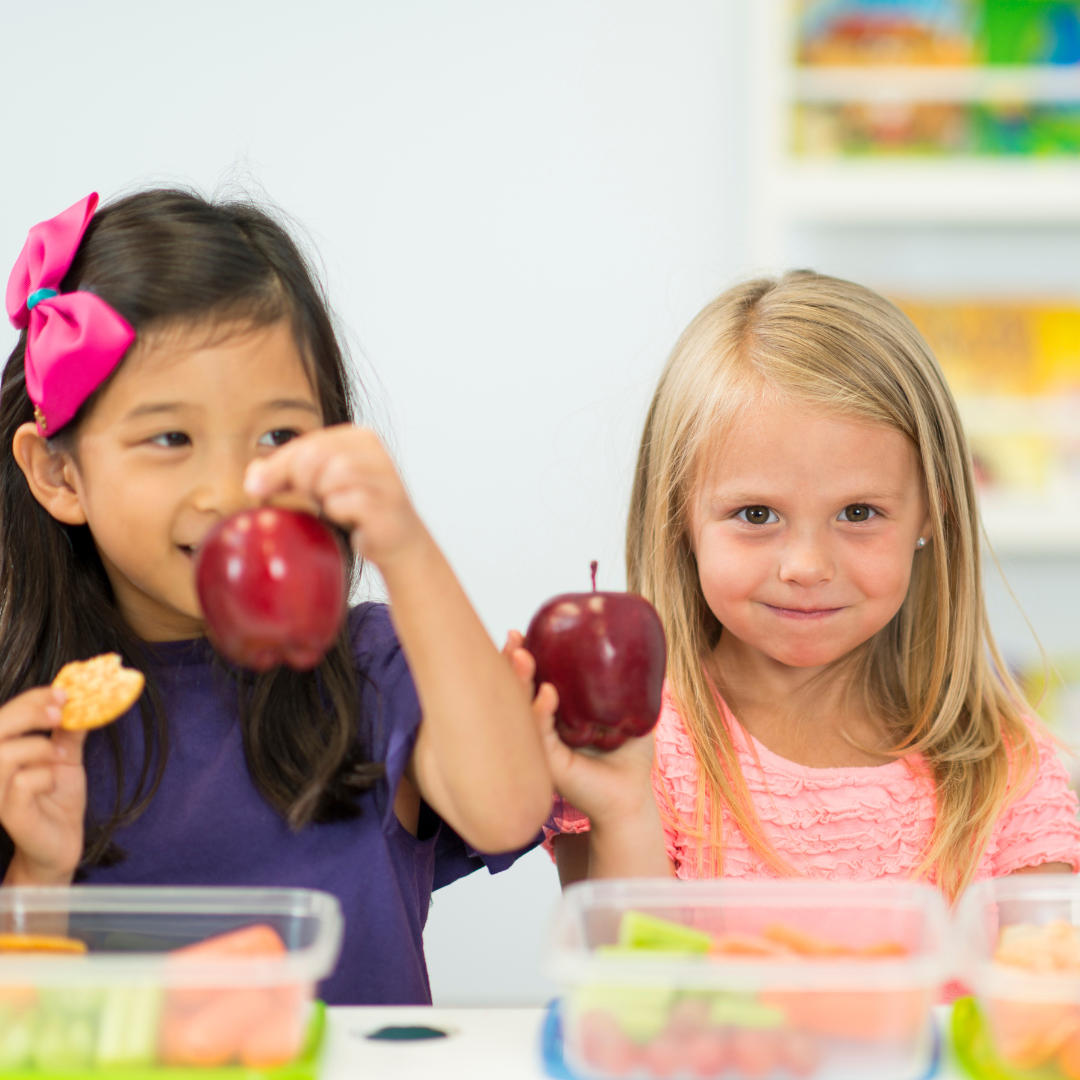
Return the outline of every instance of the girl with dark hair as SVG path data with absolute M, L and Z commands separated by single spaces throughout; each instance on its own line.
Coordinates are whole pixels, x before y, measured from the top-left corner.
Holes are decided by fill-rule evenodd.
M 306 886 L 337 895 L 347 918 L 342 961 L 321 992 L 330 1003 L 430 1001 L 421 937 L 432 889 L 484 864 L 500 870 L 522 849 L 549 813 L 551 788 L 536 728 L 555 706 L 550 688 L 529 707 L 527 655 L 500 657 L 410 501 L 388 455 L 373 432 L 357 427 L 345 363 L 323 296 L 298 248 L 275 219 L 246 202 L 213 203 L 182 191 L 137 193 L 96 212 L 96 194 L 33 229 L 9 281 L 6 310 L 21 332 L 0 384 L 0 702 L 0 865 L 5 885 L 116 884 Z M 258 676 L 225 663 L 210 648 L 193 581 L 192 560 L 202 540 L 221 517 L 268 500 L 309 509 L 339 529 L 354 583 L 364 557 L 382 571 L 392 608 L 366 602 L 351 610 L 335 645 L 313 672 L 277 668 Z M 147 676 L 143 700 L 118 722 L 89 736 L 59 729 L 60 696 L 47 686 L 65 662 L 111 650 Z

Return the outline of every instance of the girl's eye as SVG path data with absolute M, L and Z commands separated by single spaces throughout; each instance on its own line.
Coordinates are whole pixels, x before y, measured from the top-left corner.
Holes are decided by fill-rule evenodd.
M 177 448 L 189 445 L 191 441 L 188 435 L 182 432 L 176 431 L 162 433 L 154 436 L 150 440 L 153 444 L 167 448 Z
M 275 429 L 261 436 L 257 444 L 261 446 L 279 447 L 297 437 L 299 433 L 292 429 Z
M 838 520 L 841 520 L 853 523 L 865 522 L 877 515 L 877 511 L 870 507 L 864 504 L 853 504 L 844 508 L 838 516 Z
M 760 525 L 771 524 L 779 521 L 778 517 L 773 510 L 764 506 L 751 506 L 743 509 L 736 514 L 736 517 L 752 525 Z

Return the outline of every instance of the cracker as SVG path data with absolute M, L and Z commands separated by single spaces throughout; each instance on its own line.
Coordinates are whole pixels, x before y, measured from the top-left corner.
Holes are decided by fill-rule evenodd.
M 61 727 L 68 730 L 85 730 L 104 726 L 125 713 L 139 698 L 146 683 L 142 673 L 134 669 L 122 667 L 120 654 L 108 653 L 87 660 L 69 663 L 62 668 L 52 683 L 52 687 L 63 689 L 68 696 L 61 713 Z
M 42 952 L 72 954 L 83 954 L 87 952 L 87 946 L 84 941 L 67 937 L 47 935 L 7 934 L 0 933 L 0 952 Z

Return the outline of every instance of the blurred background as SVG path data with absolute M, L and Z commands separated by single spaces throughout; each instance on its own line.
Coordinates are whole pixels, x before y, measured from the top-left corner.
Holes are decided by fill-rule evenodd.
M 252 192 L 284 208 L 318 257 L 368 399 L 368 419 L 388 438 L 416 501 L 498 641 L 553 593 L 587 587 L 589 559 L 599 559 L 601 588 L 623 587 L 622 539 L 631 468 L 646 405 L 665 355 L 694 311 L 723 288 L 749 274 L 802 265 L 862 281 L 899 301 L 932 341 L 960 398 L 977 457 L 987 531 L 1005 577 L 990 560 L 986 583 L 993 623 L 1008 657 L 1066 742 L 1080 734 L 1080 0 L 547 0 L 361 0 L 294 3 L 187 0 L 182 7 L 121 0 L 56 0 L 46 7 L 0 3 L 0 85 L 7 121 L 0 189 L 0 266 L 12 264 L 30 226 L 96 189 L 105 200 L 146 184 L 190 184 L 207 193 Z M 495 879 L 480 873 L 436 894 L 426 936 L 434 996 L 440 1004 L 529 1004 L 551 996 L 537 968 L 541 941 L 559 886 L 542 850 Z

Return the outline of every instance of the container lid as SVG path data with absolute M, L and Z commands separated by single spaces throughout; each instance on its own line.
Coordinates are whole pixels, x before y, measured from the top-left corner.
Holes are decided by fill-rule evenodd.
M 941 894 L 930 886 L 908 882 L 771 881 L 642 879 L 590 881 L 571 886 L 564 895 L 550 929 L 544 967 L 546 975 L 564 984 L 752 991 L 769 988 L 856 990 L 935 987 L 947 979 L 952 970 L 948 912 Z M 778 924 L 861 949 L 889 941 L 902 945 L 906 955 L 767 958 L 736 959 L 731 956 L 610 948 L 618 939 L 622 917 L 628 911 L 651 915 L 711 934 L 729 932 L 756 934 Z
M 251 985 L 311 984 L 325 978 L 333 969 L 341 947 L 342 915 L 336 896 L 308 889 L 111 887 L 77 886 L 66 888 L 0 888 L 0 931 L 5 933 L 52 934 L 81 938 L 91 946 L 86 954 L 0 953 L 0 986 L 84 986 L 116 983 L 200 987 Z M 178 956 L 170 950 L 260 922 L 274 927 L 287 947 L 281 956 L 211 958 Z
M 975 883 L 967 890 L 958 908 L 957 919 L 960 958 L 965 978 L 980 996 L 1039 1002 L 1080 1001 L 1080 971 L 1037 971 L 994 961 L 1000 928 L 1007 925 L 1025 923 L 1038 926 L 1058 919 L 1070 923 L 1080 932 L 1080 879 L 1075 873 L 1014 875 Z

